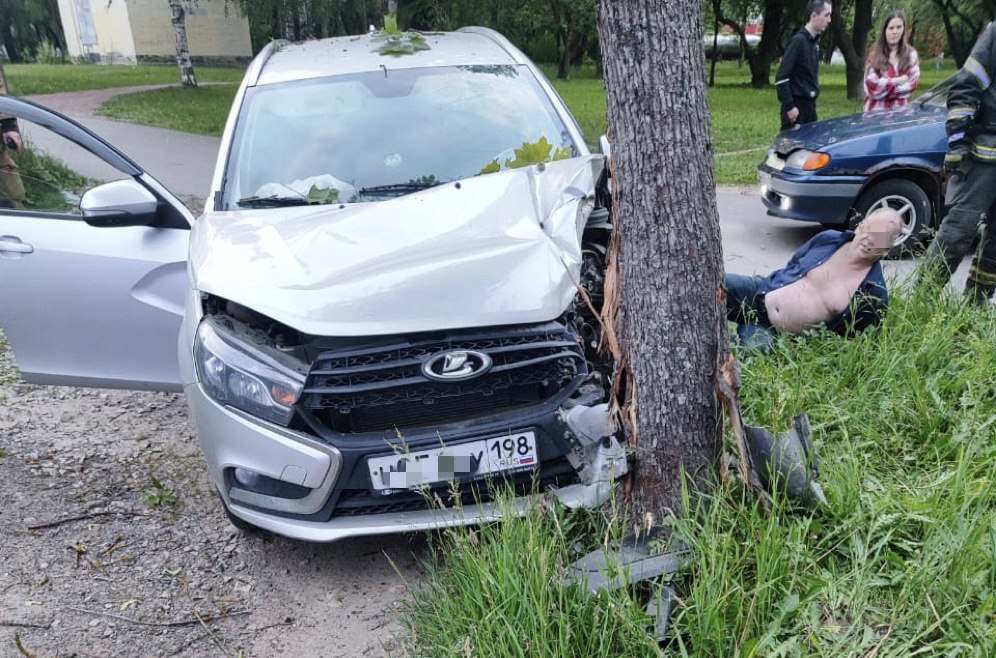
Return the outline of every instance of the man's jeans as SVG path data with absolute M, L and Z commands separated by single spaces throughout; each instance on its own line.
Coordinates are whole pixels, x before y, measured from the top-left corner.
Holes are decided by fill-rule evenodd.
M 748 348 L 763 351 L 769 350 L 774 345 L 776 331 L 769 323 L 763 294 L 758 293 L 762 277 L 726 273 L 725 278 L 727 313 L 727 320 L 737 323 L 737 336 L 740 344 Z

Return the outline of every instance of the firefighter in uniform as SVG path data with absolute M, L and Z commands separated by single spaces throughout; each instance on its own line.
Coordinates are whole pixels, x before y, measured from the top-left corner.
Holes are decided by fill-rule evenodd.
M 970 251 L 980 223 L 985 222 L 981 243 L 974 256 L 966 285 L 966 295 L 976 303 L 987 304 L 996 289 L 996 172 L 996 88 L 992 84 L 996 71 L 996 23 L 990 23 L 975 43 L 971 55 L 958 72 L 948 95 L 946 129 L 948 136 L 948 150 L 943 164 L 950 175 L 945 200 L 949 209 L 927 254 L 923 268 L 940 283 L 946 283 L 960 262 Z
M 5 114 L 0 114 L 0 171 L 0 207 L 23 208 L 26 196 L 22 180 L 10 152 L 19 150 L 23 145 L 16 118 Z M 7 95 L 6 79 L 0 66 L 0 94 Z

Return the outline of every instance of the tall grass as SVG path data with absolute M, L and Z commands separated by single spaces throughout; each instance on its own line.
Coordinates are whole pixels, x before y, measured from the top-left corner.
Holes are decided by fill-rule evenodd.
M 784 431 L 795 413 L 808 412 L 821 459 L 821 480 L 830 503 L 826 509 L 806 510 L 776 496 L 769 514 L 736 483 L 725 483 L 698 501 L 673 528 L 695 550 L 691 567 L 674 582 L 681 597 L 664 655 L 709 658 L 717 656 L 936 657 L 992 657 L 996 649 L 996 310 L 970 307 L 951 296 L 924 289 L 896 296 L 882 328 L 848 341 L 827 333 L 780 341 L 771 355 L 744 356 L 743 409 L 748 422 Z M 425 592 L 408 604 L 415 656 L 460 655 L 460 638 L 472 637 L 469 656 L 606 656 L 655 653 L 640 642 L 647 622 L 633 590 L 610 604 L 578 598 L 560 585 L 561 562 L 576 543 L 587 548 L 620 529 L 574 522 L 572 515 L 534 514 L 479 531 L 456 530 L 442 543 Z M 584 645 L 584 652 L 555 642 L 564 623 L 575 631 L 624 638 L 633 645 Z M 548 653 L 531 652 L 501 637 L 525 638 Z M 621 612 L 607 618 L 594 610 L 612 604 Z

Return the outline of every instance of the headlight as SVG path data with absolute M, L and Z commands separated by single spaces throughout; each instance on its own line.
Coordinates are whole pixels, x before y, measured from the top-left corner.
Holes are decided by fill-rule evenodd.
M 193 350 L 198 377 L 207 394 L 219 403 L 232 406 L 264 419 L 286 426 L 293 417 L 293 406 L 300 397 L 304 384 L 304 377 L 299 373 L 279 363 L 267 355 L 241 340 L 229 329 L 213 318 L 207 317 L 200 324 L 196 333 Z
M 801 149 L 790 154 L 786 161 L 786 166 L 807 171 L 813 171 L 821 169 L 825 167 L 829 164 L 831 159 L 828 154 L 805 149 Z

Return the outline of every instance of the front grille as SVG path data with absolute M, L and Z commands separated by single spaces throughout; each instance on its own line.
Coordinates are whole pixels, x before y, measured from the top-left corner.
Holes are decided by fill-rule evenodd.
M 300 403 L 331 429 L 341 433 L 353 433 L 421 427 L 471 419 L 510 411 L 549 400 L 571 385 L 576 378 L 587 373 L 587 366 L 577 336 L 564 325 L 553 322 L 537 325 L 460 331 L 446 335 L 401 337 L 374 346 L 323 351 L 313 362 Z M 448 350 L 470 350 L 487 354 L 493 365 L 484 375 L 466 381 L 440 382 L 424 377 L 422 364 L 432 356 Z
M 559 458 L 543 465 L 539 474 L 532 472 L 520 473 L 510 477 L 494 477 L 460 485 L 458 491 L 453 491 L 449 485 L 435 489 L 431 497 L 434 501 L 436 497 L 446 506 L 450 507 L 458 503 L 465 506 L 493 501 L 495 494 L 500 491 L 511 490 L 516 496 L 545 491 L 550 487 L 564 487 L 579 482 L 578 475 L 565 458 Z M 419 492 L 397 492 L 386 496 L 372 493 L 366 490 L 353 489 L 343 491 L 336 503 L 333 517 L 353 516 L 420 511 L 430 508 L 426 496 Z

